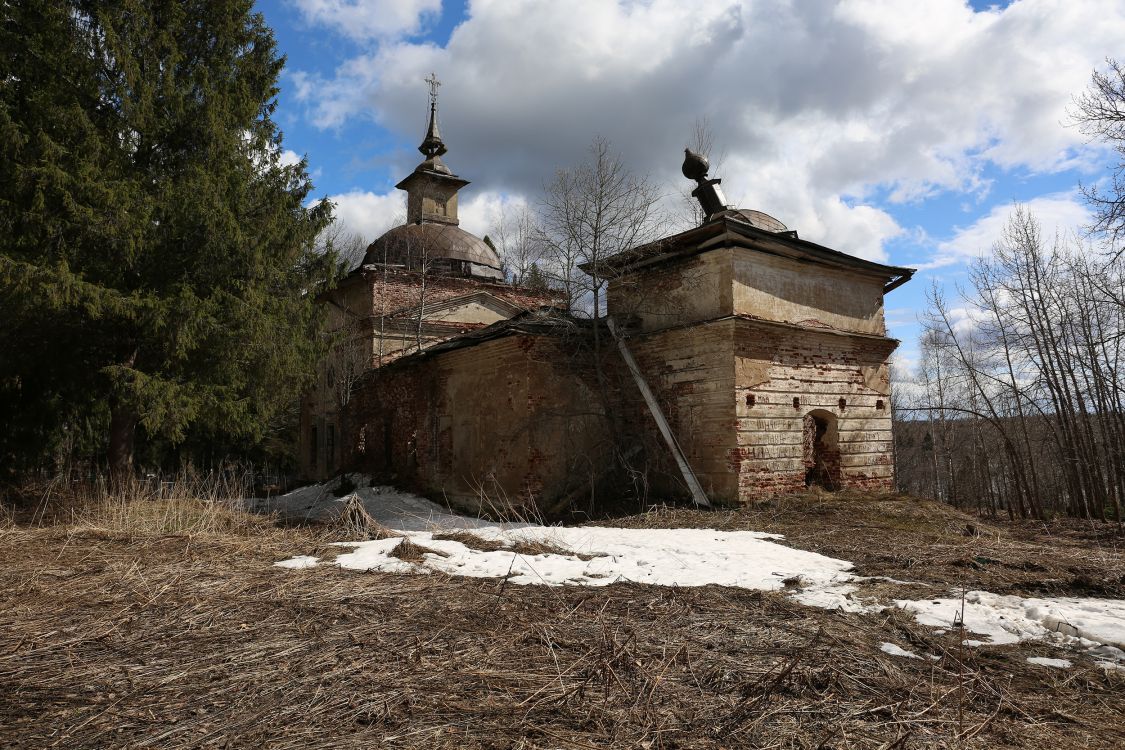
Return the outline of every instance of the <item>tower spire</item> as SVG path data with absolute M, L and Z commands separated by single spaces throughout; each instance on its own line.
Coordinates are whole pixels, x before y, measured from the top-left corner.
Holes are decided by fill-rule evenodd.
M 424 79 L 430 88 L 430 110 L 428 128 L 424 139 L 418 150 L 429 159 L 439 157 L 447 152 L 446 147 L 440 136 L 437 120 L 437 109 L 438 89 L 441 85 L 435 73 L 431 72 L 430 76 Z
M 457 225 L 457 191 L 470 182 L 453 174 L 440 158 L 447 150 L 439 132 L 437 114 L 438 89 L 441 84 L 433 72 L 425 80 L 429 87 L 430 110 L 427 132 L 418 150 L 426 157 L 413 172 L 395 186 L 407 192 L 407 219 L 409 223 L 440 223 Z

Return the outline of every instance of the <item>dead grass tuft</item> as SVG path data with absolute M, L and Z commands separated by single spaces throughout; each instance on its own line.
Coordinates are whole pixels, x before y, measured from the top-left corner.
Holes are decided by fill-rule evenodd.
M 530 556 L 550 554 L 552 555 L 573 556 L 575 553 L 557 544 L 544 540 L 521 540 L 509 547 L 510 550 L 521 555 Z
M 379 540 L 403 536 L 402 535 L 377 522 L 365 509 L 359 497 L 353 493 L 348 499 L 339 517 L 329 524 L 330 531 L 346 541 L 358 541 Z
M 471 549 L 488 552 L 505 549 L 504 545 L 498 541 L 485 539 L 478 535 L 467 531 L 459 530 L 452 530 L 433 534 L 432 539 L 440 541 L 450 541 L 457 542 Z
M 448 557 L 446 553 L 433 550 L 417 544 L 407 537 L 403 537 L 401 542 L 387 554 L 407 562 L 416 563 L 424 562 L 424 554 L 434 554 L 443 557 Z

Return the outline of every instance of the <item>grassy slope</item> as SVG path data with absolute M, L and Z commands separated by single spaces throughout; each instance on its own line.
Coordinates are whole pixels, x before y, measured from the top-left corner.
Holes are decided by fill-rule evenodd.
M 601 590 L 504 586 L 500 581 L 356 573 L 325 566 L 300 572 L 272 568 L 272 562 L 295 553 L 333 554 L 323 529 L 277 529 L 233 514 L 224 522 L 131 523 L 123 513 L 100 522 L 0 529 L 0 746 L 360 748 L 562 747 L 1011 748 L 1122 747 L 1125 743 L 1119 708 L 1125 680 L 1080 658 L 1072 670 L 1052 670 L 1026 664 L 1026 655 L 1071 656 L 1040 645 L 969 650 L 961 663 L 953 636 L 938 637 L 896 612 L 861 616 L 804 608 L 784 596 L 724 588 L 670 589 L 619 584 Z M 1121 557 L 1107 542 L 1070 528 L 1059 538 L 1032 529 L 987 525 L 938 505 L 893 499 L 805 497 L 735 512 L 661 511 L 618 521 L 623 525 L 685 525 L 782 531 L 792 544 L 855 560 L 863 572 L 1009 591 L 1064 590 L 1103 569 L 1120 585 Z M 935 662 L 890 657 L 877 650 L 882 640 L 943 656 Z M 985 533 L 966 537 L 966 523 Z

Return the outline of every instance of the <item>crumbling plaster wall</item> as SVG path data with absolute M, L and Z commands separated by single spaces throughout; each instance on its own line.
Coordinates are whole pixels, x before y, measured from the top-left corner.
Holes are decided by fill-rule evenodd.
M 441 276 L 433 273 L 424 278 L 420 272 L 388 268 L 376 267 L 364 273 L 372 303 L 371 329 L 374 340 L 374 365 L 385 365 L 403 355 L 417 351 L 420 338 L 422 348 L 465 332 L 505 319 L 508 315 L 481 304 L 468 304 L 462 308 L 427 311 L 457 298 L 482 292 L 522 310 L 532 310 L 556 303 L 558 294 L 467 278 Z M 424 320 L 419 333 L 417 316 L 402 312 L 421 309 Z
M 839 450 L 839 482 L 842 487 L 888 489 L 893 486 L 889 372 L 885 361 L 897 343 L 890 339 L 836 334 L 829 331 L 798 330 L 739 319 L 734 337 L 735 377 L 736 446 L 729 453 L 729 469 L 736 473 L 742 500 L 805 488 L 804 416 L 814 410 L 835 415 Z
M 738 499 L 737 474 L 729 467 L 728 454 L 735 448 L 734 413 L 731 397 L 735 387 L 733 348 L 734 320 L 726 319 L 693 326 L 675 328 L 631 337 L 628 344 L 657 399 L 688 461 L 708 496 L 719 503 L 735 503 Z M 649 454 L 659 458 L 649 484 L 656 493 L 684 494 L 684 485 L 666 447 L 658 443 Z M 643 413 L 636 427 L 637 434 L 648 433 L 650 445 L 657 428 L 650 414 Z
M 687 323 L 710 320 L 732 314 L 732 285 L 731 249 L 720 249 L 651 266 L 611 279 L 607 288 L 607 306 L 616 319 L 642 332 L 649 332 Z
M 646 332 L 738 314 L 770 320 L 879 335 L 885 332 L 883 309 L 884 278 L 781 257 L 743 247 L 727 247 L 675 259 L 632 271 L 610 281 L 607 292 L 608 307 L 618 319 Z
M 815 409 L 835 416 L 833 438 L 838 440 L 831 467 L 841 487 L 889 487 L 893 484 L 887 358 L 898 342 L 886 338 L 883 311 L 883 279 L 779 257 L 745 248 L 722 248 L 652 266 L 612 281 L 607 296 L 611 313 L 638 331 L 629 343 L 660 400 L 680 444 L 708 494 L 718 502 L 746 502 L 757 497 L 804 488 L 809 456 L 805 446 L 805 416 Z M 663 465 L 654 489 L 671 491 L 678 486 L 673 465 Z
M 733 313 L 782 322 L 823 326 L 840 330 L 882 335 L 885 331 L 883 312 L 883 278 L 778 257 L 744 248 L 729 251 L 733 272 Z
M 561 498 L 586 489 L 610 465 L 611 445 L 602 407 L 586 366 L 556 337 L 517 334 L 427 356 L 413 357 L 371 372 L 354 397 L 355 427 L 348 439 L 350 464 L 357 469 L 379 474 L 393 473 L 395 481 L 445 501 L 466 512 L 492 514 L 513 508 L 547 510 Z
M 532 310 L 557 302 L 557 293 L 530 289 L 469 278 L 448 277 L 396 268 L 375 266 L 352 275 L 326 296 L 327 329 L 333 331 L 350 322 L 363 339 L 362 345 L 369 353 L 372 367 L 384 366 L 419 349 L 419 340 L 423 348 L 506 318 L 508 314 L 479 303 L 469 303 L 462 307 L 424 312 L 420 332 L 416 316 L 394 317 L 394 313 L 419 307 L 423 301 L 423 280 L 425 308 L 436 307 L 453 299 L 482 292 L 522 310 Z M 329 456 L 328 429 L 338 430 L 343 421 L 337 413 L 336 397 L 328 381 L 325 363 L 319 374 L 317 384 L 303 395 L 300 404 L 300 428 L 297 442 L 300 473 L 305 478 L 322 479 L 333 474 L 341 464 Z M 315 435 L 318 443 L 314 462 L 312 441 Z

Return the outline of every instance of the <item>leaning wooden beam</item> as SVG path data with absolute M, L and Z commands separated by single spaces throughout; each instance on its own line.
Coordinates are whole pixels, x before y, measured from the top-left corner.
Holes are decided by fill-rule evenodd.
M 672 453 L 691 493 L 693 502 L 698 506 L 707 508 L 712 507 L 699 482 L 687 461 L 655 397 L 644 378 L 636 362 L 612 319 L 607 317 L 607 324 L 619 348 L 621 355 L 632 375 L 664 439 Z

